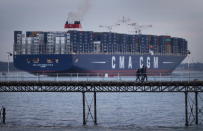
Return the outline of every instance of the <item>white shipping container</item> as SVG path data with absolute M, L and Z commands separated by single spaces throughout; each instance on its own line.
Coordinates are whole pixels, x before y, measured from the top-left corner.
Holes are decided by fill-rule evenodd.
M 32 44 L 33 42 L 33 37 L 27 37 L 27 44 Z
M 61 37 L 61 44 L 65 44 L 65 37 Z
M 26 54 L 26 49 L 24 48 L 21 49 L 21 54 Z
M 54 40 L 52 39 L 48 39 L 47 42 L 50 43 L 54 43 Z
M 17 34 L 17 40 L 16 44 L 21 44 L 22 40 L 22 34 Z
M 60 37 L 56 37 L 55 39 L 55 43 L 58 44 L 60 43 Z

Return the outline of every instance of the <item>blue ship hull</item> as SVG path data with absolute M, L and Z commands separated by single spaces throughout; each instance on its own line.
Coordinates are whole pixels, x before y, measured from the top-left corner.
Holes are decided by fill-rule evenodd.
M 157 75 L 160 73 L 165 73 L 169 74 L 183 61 L 186 56 L 160 55 L 153 55 L 147 54 L 143 55 L 137 54 L 42 54 L 38 55 L 14 55 L 14 66 L 19 69 L 22 70 L 33 73 L 42 73 L 46 74 L 51 73 L 88 73 L 99 74 L 97 73 L 112 75 L 116 75 L 119 73 L 125 75 L 135 75 L 136 70 L 144 65 L 148 68 L 147 72 L 153 75 Z

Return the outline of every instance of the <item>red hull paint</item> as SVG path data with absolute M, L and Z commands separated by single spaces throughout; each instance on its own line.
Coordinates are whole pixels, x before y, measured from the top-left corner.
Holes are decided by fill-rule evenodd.
M 117 75 L 124 76 L 135 76 L 136 74 L 136 70 L 94 70 L 92 71 L 82 71 L 75 73 L 77 72 L 73 73 L 69 72 L 64 73 L 63 71 L 63 73 L 51 71 L 42 72 L 38 71 L 32 72 L 33 73 L 48 74 L 50 73 L 50 74 L 52 73 L 65 74 L 63 75 L 68 74 L 66 75 L 71 74 L 75 74 L 82 73 L 79 75 L 81 75 L 85 76 L 83 75 L 89 76 L 87 75 L 91 76 L 89 75 L 96 76 L 104 76 L 107 72 L 108 76 L 119 76 Z M 171 74 L 171 71 L 169 70 L 152 70 L 148 69 L 147 72 L 149 76 L 169 75 Z

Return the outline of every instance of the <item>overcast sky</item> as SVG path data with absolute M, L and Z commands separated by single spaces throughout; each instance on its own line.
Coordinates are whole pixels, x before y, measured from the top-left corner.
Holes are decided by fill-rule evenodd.
M 143 29 L 143 34 L 165 35 L 169 35 L 177 37 L 181 37 L 185 38 L 188 42 L 189 50 L 191 51 L 190 60 L 192 62 L 203 62 L 203 43 L 202 45 L 203 37 L 203 0 L 0 0 L 0 61 L 7 61 L 7 56 L 6 52 L 13 51 L 13 30 L 32 31 L 65 31 L 63 28 L 64 24 L 69 12 L 78 12 L 80 8 L 82 11 L 82 18 L 83 30 L 101 31 L 105 31 L 105 29 L 99 28 L 99 25 L 110 25 L 114 24 L 123 16 L 129 17 L 133 21 L 138 23 L 142 25 L 147 25 L 151 24 L 153 27 L 151 28 Z M 128 28 L 113 29 L 113 31 L 118 31 L 127 33 L 131 30 Z

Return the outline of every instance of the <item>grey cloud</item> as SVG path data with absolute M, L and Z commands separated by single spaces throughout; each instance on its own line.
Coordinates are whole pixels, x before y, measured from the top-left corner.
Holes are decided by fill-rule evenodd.
M 189 49 L 193 52 L 190 57 L 194 59 L 193 61 L 199 61 L 203 62 L 202 50 L 203 46 L 202 44 L 203 29 L 201 25 L 203 22 L 203 10 L 201 6 L 203 5 L 203 0 L 91 0 L 91 3 L 82 4 L 87 0 L 17 0 L 0 0 L 0 61 L 7 61 L 7 57 L 5 52 L 12 51 L 13 43 L 13 31 L 16 30 L 43 30 L 47 31 L 58 30 L 64 30 L 63 25 L 66 19 L 69 12 L 74 11 L 78 9 L 83 12 L 83 24 L 84 30 L 102 31 L 97 25 L 103 24 L 110 25 L 114 23 L 121 17 L 124 15 L 141 24 L 152 24 L 154 28 L 143 30 L 144 33 L 161 35 L 162 34 L 166 34 L 180 37 L 184 37 L 188 40 L 189 44 Z M 122 30 L 125 32 L 128 32 L 127 28 Z M 84 4 L 84 10 L 82 8 Z

